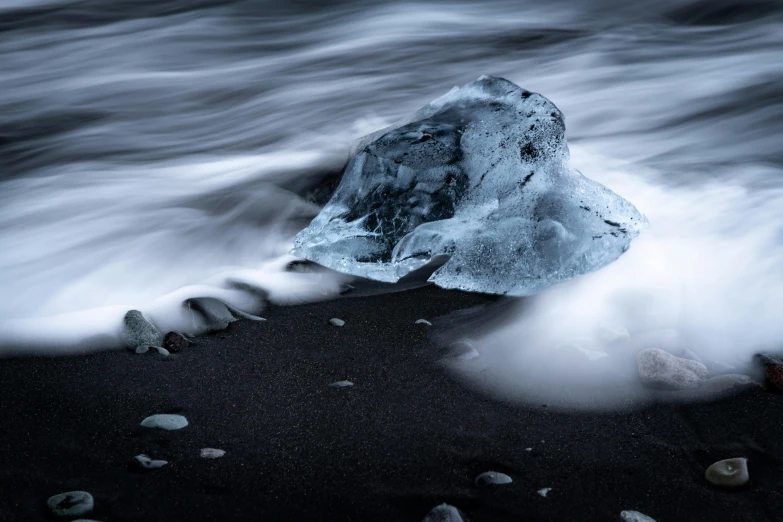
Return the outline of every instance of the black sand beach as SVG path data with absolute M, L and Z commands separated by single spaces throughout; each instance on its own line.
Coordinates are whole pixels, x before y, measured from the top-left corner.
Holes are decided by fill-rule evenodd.
M 113 351 L 54 358 L 24 357 L 0 360 L 1 433 L 0 438 L 0 521 L 48 520 L 46 499 L 62 491 L 87 490 L 96 498 L 93 518 L 104 522 L 253 520 L 374 521 L 420 521 L 433 506 L 448 501 L 473 521 L 619 521 L 621 510 L 637 510 L 659 521 L 783 521 L 781 475 L 783 396 L 755 387 L 711 403 L 661 404 L 621 413 L 562 413 L 543 406 L 509 405 L 463 387 L 436 364 L 441 354 L 438 318 L 458 310 L 472 309 L 463 316 L 480 315 L 498 299 L 426 287 L 403 292 L 268 309 L 265 323 L 237 322 L 221 333 L 199 338 L 197 343 L 171 357 Z M 721 491 L 708 486 L 703 471 L 717 459 L 748 456 L 752 485 L 740 491 Z M 172 432 L 139 427 L 143 418 L 156 413 L 182 413 L 191 425 Z M 493 489 L 479 489 L 472 484 L 477 475 L 490 469 L 511 475 L 514 483 Z M 128 467 L 133 456 L 142 453 L 171 462 L 162 469 L 138 473 Z M 201 447 L 223 448 L 227 455 L 214 461 L 198 457 Z M 339 380 L 352 380 L 354 387 L 337 389 L 327 386 Z M 328 323 L 333 316 L 347 321 L 341 329 Z M 433 327 L 413 324 L 419 317 L 433 321 Z M 540 488 L 553 488 L 545 498 L 536 493 Z

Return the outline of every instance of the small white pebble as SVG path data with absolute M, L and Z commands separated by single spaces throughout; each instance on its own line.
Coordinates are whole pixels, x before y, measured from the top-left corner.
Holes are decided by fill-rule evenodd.
M 543 488 L 537 491 L 537 492 L 540 496 L 545 497 L 546 497 L 548 493 L 553 489 L 551 488 Z
M 354 385 L 351 381 L 345 380 L 341 381 L 339 381 L 329 384 L 329 387 L 335 388 L 339 388 L 350 387 Z
M 162 347 L 156 347 L 157 352 L 161 355 L 165 356 L 169 356 L 170 354 L 170 352 L 166 349 Z
M 531 452 L 533 451 L 533 448 L 531 447 L 529 447 L 524 449 L 526 450 L 524 451 Z
M 641 513 L 637 511 L 627 510 L 623 510 L 620 515 L 624 522 L 655 522 L 655 520 L 648 516 Z
M 213 459 L 219 458 L 224 456 L 226 452 L 224 450 L 212 448 L 202 448 L 200 451 L 200 457 L 204 458 Z
M 428 326 L 432 326 L 432 323 L 425 319 L 419 319 L 415 321 L 415 324 L 424 324 Z
M 329 321 L 332 325 L 340 327 L 344 326 L 345 322 L 344 320 L 337 318 L 331 318 Z

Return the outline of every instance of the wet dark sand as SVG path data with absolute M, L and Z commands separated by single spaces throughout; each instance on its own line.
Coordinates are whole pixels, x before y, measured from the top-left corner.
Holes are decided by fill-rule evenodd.
M 755 387 L 712 403 L 649 406 L 627 413 L 560 413 L 544 407 L 505 404 L 468 389 L 447 375 L 436 362 L 441 355 L 438 317 L 465 308 L 494 306 L 496 299 L 426 287 L 405 292 L 266 310 L 264 323 L 239 322 L 172 357 L 115 351 L 56 358 L 19 358 L 0 360 L 0 521 L 47 521 L 46 500 L 52 494 L 78 489 L 90 491 L 96 499 L 94 518 L 103 522 L 268 520 L 325 521 L 420 521 L 432 507 L 445 501 L 458 507 L 473 521 L 613 521 L 626 509 L 638 510 L 660 521 L 783 521 L 783 396 Z M 740 492 L 713 490 L 703 478 L 704 469 L 715 460 L 748 456 L 752 485 Z M 141 420 L 153 413 L 183 413 L 191 425 L 174 433 L 140 428 Z M 473 487 L 474 476 L 488 469 L 508 473 L 515 482 L 491 491 Z M 141 452 L 171 461 L 168 467 L 144 473 L 129 471 L 130 458 Z M 198 458 L 200 447 L 224 448 L 226 456 L 215 461 Z M 332 389 L 327 384 L 346 379 L 356 383 L 351 389 Z M 332 316 L 347 321 L 342 329 L 327 324 Z M 432 319 L 433 327 L 412 324 L 418 318 Z M 544 487 L 553 488 L 546 499 L 535 492 Z

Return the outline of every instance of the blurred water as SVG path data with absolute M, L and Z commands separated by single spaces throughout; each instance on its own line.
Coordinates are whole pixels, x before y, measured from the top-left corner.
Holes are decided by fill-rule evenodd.
M 115 330 L 123 309 L 155 310 L 163 295 L 181 296 L 183 286 L 208 283 L 219 292 L 230 277 L 280 281 L 279 258 L 287 252 L 292 237 L 319 209 L 308 195 L 321 177 L 340 168 L 354 139 L 412 111 L 453 87 L 486 74 L 501 76 L 548 97 L 565 113 L 574 166 L 635 203 L 652 221 L 651 237 L 673 267 L 681 308 L 700 332 L 720 331 L 719 341 L 742 339 L 741 353 L 782 338 L 780 322 L 773 320 L 783 295 L 783 185 L 781 139 L 783 132 L 783 10 L 777 2 L 712 1 L 476 2 L 345 2 L 328 5 L 304 2 L 206 1 L 7 0 L 0 5 L 0 251 L 0 331 L 5 341 L 64 338 L 65 325 L 82 325 L 70 337 Z M 572 300 L 574 284 L 549 296 L 555 309 Z M 642 268 L 618 266 L 616 282 Z

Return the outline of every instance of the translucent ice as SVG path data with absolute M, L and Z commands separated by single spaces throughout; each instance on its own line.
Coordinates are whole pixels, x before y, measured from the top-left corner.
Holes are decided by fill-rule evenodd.
M 449 260 L 434 272 L 429 280 L 441 287 L 488 293 L 530 295 L 575 276 L 601 268 L 625 252 L 646 221 L 632 204 L 569 167 L 563 115 L 551 101 L 501 78 L 483 76 L 476 81 L 454 89 L 397 124 L 358 140 L 340 183 L 330 201 L 308 227 L 295 237 L 293 254 L 341 272 L 392 283 L 438 256 L 447 256 Z

